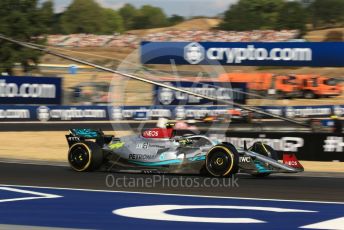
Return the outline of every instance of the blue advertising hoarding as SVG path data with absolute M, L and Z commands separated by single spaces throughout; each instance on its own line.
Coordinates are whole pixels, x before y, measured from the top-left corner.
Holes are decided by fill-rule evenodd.
M 141 42 L 141 62 L 144 64 L 170 64 L 172 63 L 180 65 L 228 65 L 251 66 L 312 66 L 335 67 L 344 67 L 344 61 L 343 55 L 344 51 L 344 42 L 198 42 Z
M 329 117 L 333 114 L 337 115 L 338 116 L 344 116 L 344 105 L 319 105 L 315 106 L 260 106 L 259 108 L 265 111 L 278 115 L 290 118 L 302 118 L 323 117 Z
M 24 106 L 4 105 L 0 105 L 0 121 L 28 121 L 35 120 L 36 116 L 35 109 L 37 107 L 33 106 Z
M 200 82 L 178 81 L 163 82 L 165 84 L 206 96 L 210 96 L 219 100 L 225 100 L 230 102 L 234 102 L 242 104 L 246 104 L 246 83 L 236 83 L 214 82 Z M 211 105 L 216 104 L 216 102 L 212 101 L 202 98 L 190 95 L 163 87 L 155 85 L 153 90 L 154 98 L 154 105 L 202 105 L 206 104 Z
M 0 105 L 0 121 L 40 121 L 44 122 L 55 121 L 95 121 L 118 120 L 153 120 L 162 117 L 170 119 L 197 119 L 202 118 L 206 115 L 213 115 L 225 113 L 232 108 L 231 106 L 211 105 L 178 105 L 132 106 L 51 106 L 20 106 Z M 340 116 L 344 116 L 344 105 L 324 105 L 322 106 L 294 106 L 290 107 L 276 106 L 263 106 L 258 108 L 275 114 L 291 118 L 311 118 L 313 117 L 328 118 L 333 114 Z
M 203 118 L 207 115 L 212 115 L 223 114 L 227 112 L 230 106 L 211 106 L 207 105 L 203 106 L 173 106 L 175 105 L 167 106 L 156 105 L 154 106 L 120 106 L 112 108 L 110 117 L 114 120 L 152 120 L 157 119 L 162 117 L 174 120 L 187 119 L 199 119 Z
M 57 77 L 26 77 L 22 76 L 18 77 L 14 76 L 0 76 L 0 104 L 61 104 L 62 100 L 62 79 Z
M 0 104 L 0 121 L 40 121 L 44 122 L 51 121 L 95 121 L 108 120 L 110 119 L 108 110 L 107 106 L 50 106 L 49 105 L 45 106 L 11 106 L 7 105 L 1 106 Z

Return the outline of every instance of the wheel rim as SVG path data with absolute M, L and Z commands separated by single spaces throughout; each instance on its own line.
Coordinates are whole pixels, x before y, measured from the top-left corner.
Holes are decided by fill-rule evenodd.
M 223 165 L 224 161 L 223 158 L 218 157 L 216 160 L 216 165 L 220 165 L 219 166 Z
M 87 149 L 84 147 L 79 145 L 71 148 L 69 155 L 69 161 L 73 168 L 77 169 L 78 170 L 84 170 L 87 166 L 89 163 L 89 153 Z
M 217 151 L 219 152 L 215 152 L 210 155 L 208 161 L 208 169 L 213 175 L 220 176 L 224 175 L 226 171 L 227 171 L 230 164 L 231 163 L 227 154 L 221 151 Z

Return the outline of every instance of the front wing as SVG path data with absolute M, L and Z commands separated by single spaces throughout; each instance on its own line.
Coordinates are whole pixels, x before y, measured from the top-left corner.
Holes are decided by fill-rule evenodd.
M 254 173 L 258 174 L 261 173 L 298 173 L 304 171 L 303 167 L 293 167 L 289 165 L 285 164 L 266 156 L 257 153 L 249 150 L 245 150 L 241 153 L 242 155 L 240 158 L 239 167 L 241 172 Z

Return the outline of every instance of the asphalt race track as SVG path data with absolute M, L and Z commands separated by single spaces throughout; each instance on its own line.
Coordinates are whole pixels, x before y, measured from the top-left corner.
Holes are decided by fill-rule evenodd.
M 170 229 L 180 228 L 203 229 L 222 229 L 230 226 L 234 229 L 344 229 L 344 176 L 340 174 L 323 174 L 306 172 L 302 175 L 274 175 L 267 178 L 256 178 L 246 175 L 239 175 L 235 178 L 231 178 L 231 182 L 215 179 L 216 186 L 208 186 L 212 178 L 189 175 L 165 175 L 99 172 L 87 173 L 76 173 L 64 165 L 59 166 L 10 163 L 0 163 L 0 207 L 6 208 L 0 208 L 0 229 L 17 229 L 23 226 L 30 226 L 36 229 L 40 227 L 90 229 L 113 229 L 115 224 L 117 229 L 155 229 L 159 228 Z M 143 181 L 151 181 L 145 186 L 139 183 L 132 186 L 129 181 Z M 198 182 L 190 187 L 190 181 Z
M 150 178 L 162 176 L 171 180 L 174 178 L 191 178 L 199 180 L 200 185 L 206 177 L 202 177 L 191 175 L 159 175 L 147 174 L 125 173 L 92 172 L 80 173 L 72 171 L 69 167 L 8 163 L 0 163 L 0 184 L 20 185 L 54 187 L 106 190 L 117 190 L 164 193 L 186 194 L 216 196 L 249 197 L 300 200 L 333 201 L 340 202 L 344 202 L 344 176 L 336 176 L 332 177 L 330 173 L 326 176 L 317 176 L 317 174 L 313 174 L 305 176 L 299 175 L 284 175 L 286 174 L 273 175 L 266 178 L 257 178 L 247 175 L 238 175 L 236 181 L 238 185 L 234 184 L 233 187 L 227 186 L 227 180 L 221 186 L 208 188 L 204 187 L 186 188 L 170 186 L 158 182 L 149 188 L 145 188 L 141 186 L 136 188 L 125 187 L 120 184 L 121 187 L 107 186 L 106 181 L 107 176 L 122 178 Z M 110 177 L 108 182 L 110 183 Z

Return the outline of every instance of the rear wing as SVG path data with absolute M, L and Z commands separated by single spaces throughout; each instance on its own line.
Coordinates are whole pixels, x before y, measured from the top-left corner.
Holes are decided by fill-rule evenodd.
M 115 135 L 105 135 L 101 129 L 96 129 L 98 130 L 92 129 L 69 129 L 69 134 L 65 135 L 68 143 L 69 147 L 78 142 L 91 141 L 95 142 L 96 143 L 101 147 L 105 144 L 106 144 L 110 143 L 114 136 Z

